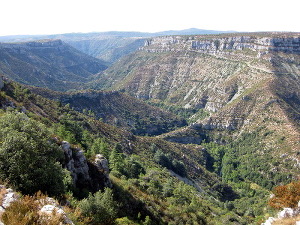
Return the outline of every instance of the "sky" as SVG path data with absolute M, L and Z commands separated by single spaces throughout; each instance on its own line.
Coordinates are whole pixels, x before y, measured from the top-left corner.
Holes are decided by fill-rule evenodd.
M 0 27 L 0 36 L 11 35 L 55 34 L 79 32 L 126 31 L 156 32 L 170 30 L 179 30 L 193 28 L 227 31 L 289 31 L 300 32 L 299 0 L 253 0 L 249 1 L 237 0 L 144 0 L 1 0 Z

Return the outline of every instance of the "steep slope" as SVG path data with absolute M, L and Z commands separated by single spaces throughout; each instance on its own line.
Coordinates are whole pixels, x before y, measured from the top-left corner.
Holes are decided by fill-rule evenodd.
M 205 168 L 207 160 L 207 152 L 201 146 L 185 145 L 170 142 L 154 137 L 137 137 L 126 131 L 116 128 L 94 119 L 92 116 L 85 115 L 72 109 L 67 105 L 63 106 L 58 102 L 47 99 L 35 94 L 15 83 L 6 80 L 0 91 L 0 117 L 15 110 L 16 115 L 25 114 L 33 120 L 40 121 L 57 134 L 53 138 L 58 141 L 63 138 L 73 135 L 71 148 L 78 149 L 80 145 L 86 155 L 98 139 L 105 140 L 107 151 L 112 154 L 119 145 L 122 167 L 119 171 L 113 168 L 114 158 L 110 155 L 110 167 L 114 172 L 110 177 L 113 183 L 114 198 L 119 208 L 117 215 L 121 217 L 128 217 L 136 222 L 147 216 L 156 224 L 197 222 L 199 224 L 226 222 L 233 218 L 237 221 L 247 221 L 231 211 L 229 219 L 227 215 L 228 211 L 219 201 L 231 200 L 238 197 L 230 187 L 222 182 L 215 174 L 208 172 Z M 160 157 L 167 158 L 172 165 L 171 169 L 157 161 Z M 127 169 L 140 172 L 134 175 L 124 173 Z M 179 173 L 176 168 L 184 169 L 180 176 L 175 172 Z M 78 193 L 85 198 L 86 191 Z M 74 201 L 71 206 L 78 207 Z M 76 219 L 75 214 L 72 220 Z M 94 155 L 89 159 L 94 159 Z
M 26 84 L 50 88 L 54 90 L 60 90 L 64 91 L 79 87 L 80 82 L 85 82 L 90 76 L 107 68 L 104 62 L 84 54 L 72 47 L 64 43 L 60 40 L 41 40 L 41 41 L 18 43 L 0 43 L 0 72 L 13 80 Z
M 186 126 L 187 124 L 185 120 L 180 118 L 169 112 L 164 111 L 159 108 L 149 105 L 140 100 L 123 93 L 114 91 L 115 92 L 103 91 L 86 91 L 65 93 L 55 92 L 45 89 L 30 87 L 32 91 L 48 98 L 59 100 L 64 104 L 69 104 L 74 109 L 87 115 L 92 115 L 106 123 L 128 130 L 137 135 L 157 135 L 168 132 L 177 128 L 178 127 Z
M 176 30 L 164 31 L 155 33 L 135 32 L 126 32 L 114 31 L 106 32 L 84 33 L 56 34 L 58 35 L 34 35 L 6 36 L 0 37 L 0 42 L 16 42 L 33 41 L 43 39 L 60 39 L 80 51 L 97 58 L 105 61 L 109 63 L 113 63 L 122 57 L 130 53 L 134 52 L 144 45 L 146 38 L 165 35 L 186 35 L 207 34 L 211 34 L 224 33 L 224 31 L 205 30 L 201 29 L 191 28 L 192 29 L 180 30 Z
M 96 37 L 76 38 L 72 38 L 64 40 L 72 46 L 77 49 L 87 54 L 97 58 L 105 61 L 110 64 L 115 62 L 123 56 L 134 52 L 144 45 L 146 38 L 136 37 L 130 37 L 108 36 L 101 37 L 103 36 Z
M 142 50 L 123 59 L 102 73 L 98 74 L 99 81 L 93 83 L 93 88 L 102 88 L 121 89 L 138 98 L 184 108 L 201 109 L 210 113 L 209 117 L 199 120 L 188 128 L 181 129 L 161 136 L 167 140 L 183 143 L 201 143 L 203 139 L 229 145 L 231 149 L 226 155 L 236 159 L 232 165 L 235 170 L 231 170 L 230 179 L 250 180 L 265 186 L 286 182 L 292 178 L 296 178 L 299 170 L 299 158 L 298 153 L 300 145 L 299 117 L 300 113 L 299 108 L 300 101 L 299 94 L 299 77 L 300 41 L 298 33 L 253 33 L 251 34 L 233 34 L 206 36 L 179 36 L 159 37 L 150 39 Z M 199 115 L 191 116 L 196 120 Z M 267 180 L 272 180 L 268 185 Z

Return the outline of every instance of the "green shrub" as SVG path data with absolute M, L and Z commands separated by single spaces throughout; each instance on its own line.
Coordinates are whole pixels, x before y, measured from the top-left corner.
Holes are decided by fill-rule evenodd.
M 90 217 L 92 220 L 91 224 L 113 224 L 115 220 L 117 217 L 117 212 L 118 206 L 117 204 L 113 199 L 112 189 L 106 188 L 104 192 L 99 191 L 85 199 L 82 200 L 79 204 L 79 206 L 81 210 L 83 215 Z
M 32 194 L 40 190 L 49 194 L 50 195 L 59 195 L 65 192 L 63 180 L 64 175 L 62 167 L 57 161 L 63 158 L 63 154 L 57 145 L 57 144 L 51 141 L 49 130 L 44 125 L 29 118 L 25 114 L 19 113 L 8 113 L 1 117 L 0 118 L 0 139 L 1 143 L 0 148 L 0 179 L 7 181 L 16 188 L 25 194 Z

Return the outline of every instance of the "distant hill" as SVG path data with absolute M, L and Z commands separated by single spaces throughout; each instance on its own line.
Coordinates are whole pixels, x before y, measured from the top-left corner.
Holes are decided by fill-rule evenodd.
M 124 32 L 116 31 L 104 32 L 82 33 L 70 33 L 66 34 L 46 35 L 28 35 L 4 36 L 0 37 L 0 42 L 15 42 L 34 41 L 42 39 L 60 39 L 74 47 L 79 50 L 87 54 L 105 61 L 111 64 L 115 62 L 123 56 L 133 52 L 137 50 L 144 45 L 146 39 L 150 37 L 162 36 L 169 35 L 191 35 L 210 34 L 227 33 L 223 31 L 205 30 L 201 29 L 191 28 L 192 29 L 178 30 L 172 30 L 153 33 L 141 32 Z
M 79 88 L 80 83 L 87 81 L 90 76 L 107 68 L 106 63 L 100 60 L 87 55 L 79 51 L 60 40 L 44 40 L 40 41 L 36 41 L 17 43 L 0 43 L 0 73 L 11 79 L 19 82 L 25 84 L 33 85 L 41 87 L 46 87 L 55 90 L 65 91 L 70 89 Z

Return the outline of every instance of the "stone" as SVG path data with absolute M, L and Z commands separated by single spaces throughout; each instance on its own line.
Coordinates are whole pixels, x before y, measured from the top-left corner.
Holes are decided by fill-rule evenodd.
M 4 209 L 8 207 L 11 203 L 12 202 L 18 199 L 20 197 L 15 193 L 14 193 L 12 189 L 6 189 L 7 193 L 4 196 L 2 202 L 2 206 Z
M 107 159 L 102 155 L 101 154 L 97 154 L 95 157 L 95 164 L 99 170 L 105 172 L 103 173 L 108 174 L 109 172 L 109 168 Z
M 64 224 L 74 225 L 74 223 L 69 219 L 64 211 L 64 210 L 57 206 L 56 205 L 52 205 L 48 204 L 49 205 L 45 205 L 39 210 L 40 215 L 42 215 L 47 216 L 43 219 L 48 220 L 46 219 L 52 216 L 55 211 L 57 213 L 55 214 L 61 215 L 64 221 Z
M 45 205 L 40 209 L 40 213 L 44 213 L 50 215 L 54 212 L 52 211 L 56 211 L 56 213 L 61 214 L 65 214 L 63 210 L 53 205 Z
M 260 225 L 272 225 L 272 224 L 276 219 L 273 217 L 269 217 L 265 222 Z
M 106 178 L 105 181 L 105 185 L 108 187 L 112 187 L 112 184 L 109 178 L 109 168 L 108 161 L 103 155 L 99 154 L 98 153 L 95 157 L 94 164 L 99 171 L 104 174 L 105 178 Z
M 283 210 L 278 213 L 278 217 L 279 219 L 291 217 L 298 215 L 299 211 L 298 209 L 286 208 L 283 209 Z
M 87 160 L 82 150 L 77 148 L 71 148 L 71 144 L 66 141 L 62 141 L 61 147 L 65 155 L 65 166 L 67 170 L 71 172 L 71 175 L 73 179 L 73 182 L 76 186 L 78 183 L 83 184 L 88 184 L 92 181 L 91 180 L 89 173 L 89 168 L 87 162 Z

